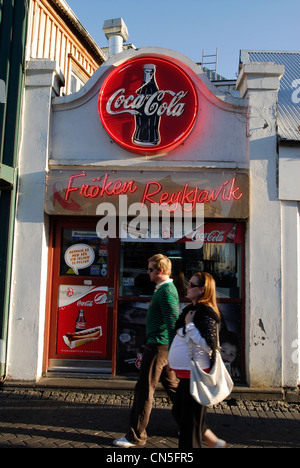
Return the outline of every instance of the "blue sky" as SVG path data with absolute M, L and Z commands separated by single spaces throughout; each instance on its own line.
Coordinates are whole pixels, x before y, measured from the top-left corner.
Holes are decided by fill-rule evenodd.
M 206 54 L 215 54 L 218 47 L 218 73 L 229 79 L 235 78 L 238 71 L 239 53 L 240 49 L 277 50 L 300 50 L 300 0 L 251 0 L 246 1 L 236 0 L 148 0 L 66 0 L 69 5 L 84 26 L 99 46 L 104 48 L 108 42 L 102 30 L 104 20 L 120 17 L 124 19 L 129 31 L 129 37 L 128 42 L 133 43 L 138 48 L 146 46 L 162 47 L 172 49 L 184 54 L 196 62 L 201 61 L 203 48 Z

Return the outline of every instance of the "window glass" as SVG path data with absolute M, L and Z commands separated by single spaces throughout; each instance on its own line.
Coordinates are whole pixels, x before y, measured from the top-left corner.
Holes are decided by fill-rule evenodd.
M 76 75 L 71 75 L 71 86 L 70 93 L 72 94 L 76 92 L 77 90 L 77 80 L 75 76 Z
M 76 70 L 72 69 L 71 74 L 70 89 L 70 93 L 72 94 L 80 90 L 84 85 L 86 81 L 87 80 L 82 77 L 80 77 L 78 72 Z
M 140 368 L 142 355 L 146 341 L 146 318 L 149 302 L 140 302 L 132 301 L 120 301 L 118 309 L 118 359 L 117 361 L 118 373 L 129 375 L 136 375 Z M 222 358 L 229 372 L 236 382 L 240 382 L 242 378 L 241 351 L 242 350 L 241 329 L 241 304 L 232 302 L 218 304 L 222 317 L 220 328 L 220 336 L 221 352 Z M 186 304 L 181 302 L 180 309 L 182 310 Z
M 100 239 L 95 231 L 91 231 L 70 229 L 63 229 L 62 234 L 60 269 L 60 275 L 65 276 L 90 276 L 107 277 L 108 273 L 108 239 Z
M 206 236 L 206 241 L 200 249 L 188 249 L 186 242 L 150 242 L 146 239 L 135 242 L 121 242 L 120 273 L 120 286 L 119 295 L 122 297 L 128 297 L 149 296 L 153 294 L 154 286 L 150 281 L 147 272 L 148 258 L 157 253 L 161 253 L 168 256 L 172 262 L 172 277 L 177 288 L 181 298 L 185 297 L 187 284 L 194 272 L 201 271 L 205 271 L 212 274 L 216 282 L 218 298 L 241 298 L 241 244 L 233 242 L 225 234 L 221 236 Z M 219 231 L 223 232 L 222 227 L 221 222 Z M 210 242 L 210 240 L 219 240 L 216 242 Z M 221 240 L 225 242 L 219 242 Z

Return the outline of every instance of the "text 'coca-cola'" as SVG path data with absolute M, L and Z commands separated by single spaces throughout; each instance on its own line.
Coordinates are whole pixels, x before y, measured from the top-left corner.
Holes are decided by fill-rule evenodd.
M 110 136 L 121 146 L 129 151 L 141 154 L 155 154 L 167 152 L 177 147 L 188 137 L 194 126 L 197 117 L 198 103 L 195 87 L 187 72 L 176 64 L 168 60 L 151 56 L 130 60 L 119 66 L 108 76 L 100 90 L 98 106 L 101 120 L 104 127 Z

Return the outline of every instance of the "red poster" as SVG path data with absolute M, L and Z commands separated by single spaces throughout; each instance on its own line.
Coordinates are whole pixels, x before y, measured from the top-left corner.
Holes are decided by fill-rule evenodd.
M 107 300 L 108 288 L 104 287 L 61 285 L 59 292 L 58 317 L 57 342 L 57 354 L 69 354 L 73 357 L 104 357 L 106 353 L 107 312 Z

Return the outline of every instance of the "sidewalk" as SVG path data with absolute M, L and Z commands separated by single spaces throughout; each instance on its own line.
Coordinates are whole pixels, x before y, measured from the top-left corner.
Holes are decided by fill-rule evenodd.
M 39 387 L 4 384 L 0 389 L 0 448 L 100 448 L 111 449 L 116 454 L 124 453 L 112 445 L 114 439 L 123 436 L 127 429 L 130 406 L 132 402 L 132 391 L 113 392 L 108 389 L 97 391 L 92 388 L 82 389 Z M 208 424 L 219 437 L 227 441 L 227 448 L 300 448 L 300 407 L 299 403 L 289 403 L 285 401 L 255 401 L 232 398 L 208 410 Z M 145 448 L 177 450 L 177 429 L 171 414 L 171 407 L 167 398 L 158 391 L 148 429 L 149 439 Z

